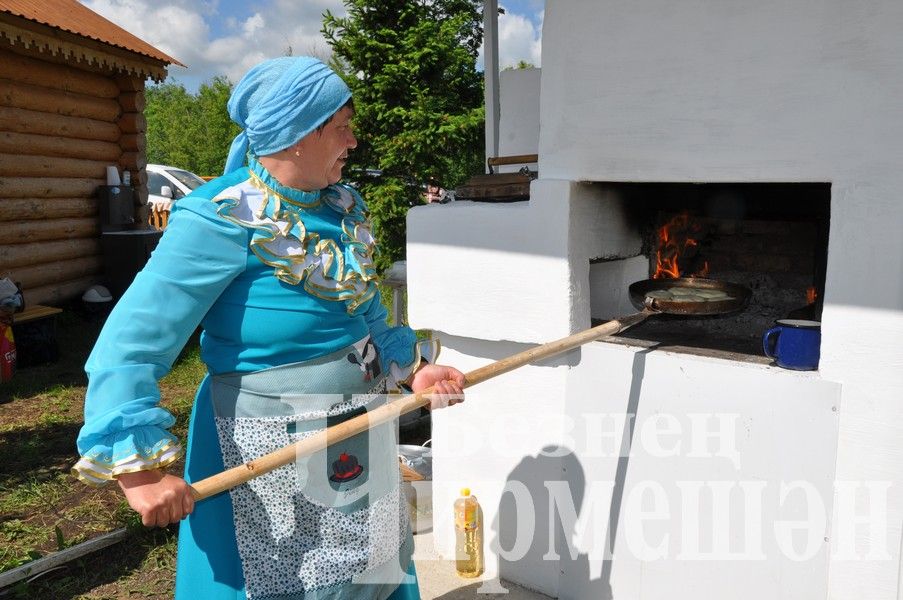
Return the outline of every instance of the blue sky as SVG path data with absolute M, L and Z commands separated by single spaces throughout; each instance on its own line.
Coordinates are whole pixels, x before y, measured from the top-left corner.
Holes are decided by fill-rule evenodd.
M 284 55 L 290 47 L 294 55 L 311 54 L 324 58 L 331 52 L 320 34 L 322 12 L 328 9 L 339 15 L 344 14 L 342 0 L 79 0 L 85 5 L 185 64 L 187 68 L 169 67 L 170 80 L 183 84 L 193 92 L 199 85 L 217 75 L 223 75 L 235 82 L 252 66 L 263 59 Z M 499 5 L 505 9 L 505 14 L 499 16 L 499 49 L 500 67 L 512 66 L 522 59 L 540 67 L 542 21 L 545 0 L 499 0 Z

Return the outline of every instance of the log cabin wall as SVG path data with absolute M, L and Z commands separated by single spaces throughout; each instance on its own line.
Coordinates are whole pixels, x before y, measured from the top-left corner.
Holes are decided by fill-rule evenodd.
M 145 79 L 150 75 L 159 81 L 166 72 L 156 60 L 146 68 L 122 68 L 118 61 L 135 64 L 135 56 L 90 62 L 72 53 L 47 51 L 47 46 L 15 40 L 6 30 L 0 33 L 0 66 L 0 277 L 7 276 L 22 285 L 27 304 L 57 305 L 80 296 L 91 285 L 103 282 L 103 258 L 101 252 L 97 188 L 106 183 L 106 166 L 115 165 L 130 172 L 135 194 L 137 223 L 147 223 L 144 97 Z M 85 40 L 88 54 L 104 55 L 96 42 Z

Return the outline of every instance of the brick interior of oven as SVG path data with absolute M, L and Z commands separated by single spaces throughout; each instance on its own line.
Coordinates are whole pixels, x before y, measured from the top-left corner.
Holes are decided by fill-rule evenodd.
M 708 262 L 708 278 L 741 284 L 753 291 L 751 300 L 745 311 L 723 316 L 695 317 L 659 315 L 620 336 L 702 352 L 713 350 L 741 356 L 762 357 L 762 334 L 781 318 L 820 320 L 824 290 L 830 198 L 830 183 L 741 184 L 622 184 L 620 190 L 632 216 L 644 234 L 644 254 L 650 257 L 650 277 L 655 273 L 656 253 L 660 246 L 660 227 L 675 220 L 687 230 L 682 233 L 694 238 L 696 245 L 688 245 L 679 261 L 683 277 L 701 271 Z

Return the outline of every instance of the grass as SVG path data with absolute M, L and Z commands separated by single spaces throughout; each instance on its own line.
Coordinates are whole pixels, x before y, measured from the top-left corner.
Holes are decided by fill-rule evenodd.
M 75 561 L 28 582 L 24 580 L 7 591 L 7 598 L 97 599 L 118 598 L 164 599 L 172 597 L 176 548 L 176 528 L 145 530 L 114 484 L 95 489 L 72 478 L 69 470 L 76 459 L 75 438 L 81 425 L 86 379 L 82 368 L 102 323 L 70 309 L 57 317 L 57 337 L 62 353 L 59 362 L 22 369 L 0 389 L 0 450 L 5 460 L 0 465 L 0 572 L 125 526 L 130 530 L 127 540 Z M 200 361 L 197 339 L 192 339 L 168 376 L 161 381 L 162 402 L 178 419 L 172 431 L 184 439 L 195 390 L 206 369 Z
M 66 564 L 63 568 L 15 585 L 2 598 L 23 598 L 96 600 L 120 598 L 159 599 L 173 597 L 177 528 L 145 529 L 128 505 L 115 484 L 95 489 L 74 479 L 68 471 L 77 459 L 75 441 L 82 419 L 86 381 L 83 366 L 103 323 L 70 308 L 57 316 L 57 338 L 60 348 L 60 359 L 54 363 L 21 369 L 12 380 L 0 387 L 0 466 L 0 572 L 10 570 L 37 558 L 123 527 L 130 529 L 127 540 Z M 206 370 L 200 359 L 197 337 L 192 338 L 168 375 L 160 383 L 163 405 L 177 417 L 173 433 L 184 440 L 195 391 Z M 383 302 L 391 316 L 391 290 L 383 292 Z M 426 439 L 429 431 L 416 431 L 411 434 Z M 180 473 L 182 465 L 177 463 L 172 470 Z

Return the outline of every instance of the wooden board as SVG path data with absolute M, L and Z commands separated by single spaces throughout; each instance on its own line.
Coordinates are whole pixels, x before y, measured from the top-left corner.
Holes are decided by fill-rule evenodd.
M 19 324 L 48 317 L 61 313 L 63 309 L 42 305 L 34 305 L 26 308 L 23 312 L 14 314 L 14 324 Z
M 529 192 L 531 177 L 518 173 L 503 173 L 501 174 L 493 174 L 477 175 L 470 178 L 466 183 L 455 190 L 456 198 L 460 200 L 474 199 L 485 200 L 507 200 L 518 199 L 525 200 L 529 199 Z

